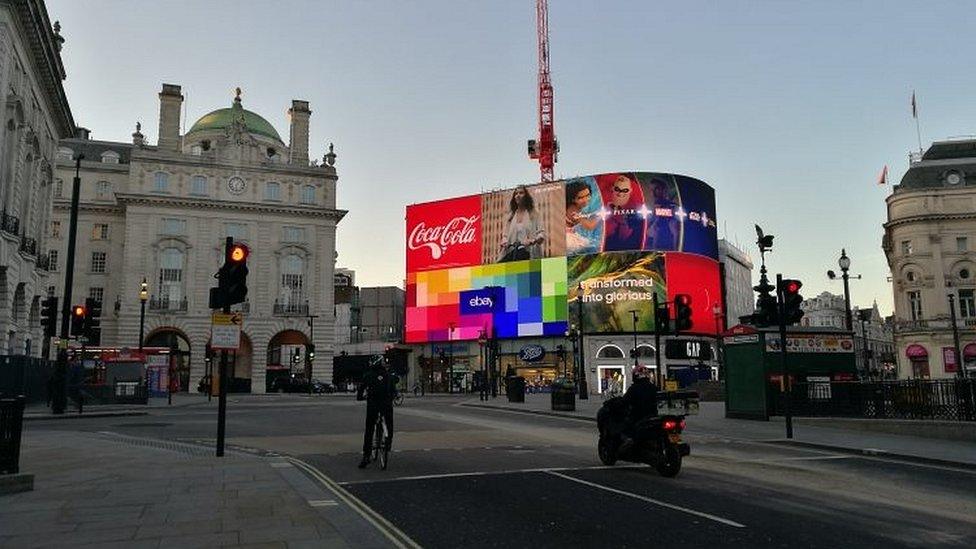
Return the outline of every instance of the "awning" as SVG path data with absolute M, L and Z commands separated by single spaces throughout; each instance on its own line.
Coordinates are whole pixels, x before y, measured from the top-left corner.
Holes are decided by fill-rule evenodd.
M 914 360 L 922 360 L 928 358 L 928 354 L 927 350 L 923 346 L 916 344 L 911 344 L 906 349 L 906 355 L 909 359 Z

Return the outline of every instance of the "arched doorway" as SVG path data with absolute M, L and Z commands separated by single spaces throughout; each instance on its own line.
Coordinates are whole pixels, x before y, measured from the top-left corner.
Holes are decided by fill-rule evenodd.
M 605 344 L 600 347 L 595 355 L 597 370 L 597 391 L 601 394 L 608 391 L 621 393 L 626 390 L 627 383 L 626 368 L 626 360 L 620 347 L 613 344 Z
M 228 393 L 249 393 L 253 390 L 251 383 L 252 379 L 253 345 L 248 335 L 242 332 L 240 339 L 240 345 L 237 351 L 228 351 L 228 370 L 231 374 L 228 389 Z M 208 383 L 210 376 L 219 378 L 220 356 L 220 351 L 211 349 L 209 340 L 206 346 L 206 355 L 207 359 L 204 384 Z
M 173 379 L 178 382 L 177 390 L 181 392 L 188 392 L 191 358 L 191 347 L 188 339 L 179 329 L 168 327 L 156 329 L 150 333 L 145 342 L 145 347 L 161 347 L 170 349 L 172 373 Z
M 307 348 L 310 342 L 305 334 L 296 330 L 284 330 L 272 337 L 268 346 L 266 368 L 266 389 L 271 392 L 276 379 L 294 374 L 304 376 L 307 362 Z

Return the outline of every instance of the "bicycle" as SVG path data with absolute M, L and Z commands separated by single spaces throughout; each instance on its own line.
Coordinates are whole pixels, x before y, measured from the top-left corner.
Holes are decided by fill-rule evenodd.
M 389 451 L 386 443 L 388 435 L 386 423 L 382 414 L 379 414 L 374 432 L 374 443 L 372 449 L 372 460 L 380 463 L 381 470 L 387 470 Z
M 396 406 L 402 406 L 404 399 L 403 393 L 398 391 L 395 396 L 393 400 L 393 404 Z

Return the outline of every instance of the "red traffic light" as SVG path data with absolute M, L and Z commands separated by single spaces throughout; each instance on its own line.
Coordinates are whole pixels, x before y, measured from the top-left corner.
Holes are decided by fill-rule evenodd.
M 785 292 L 790 294 L 794 294 L 798 293 L 802 286 L 801 282 L 797 280 L 788 280 L 785 284 Z
M 676 304 L 687 307 L 691 305 L 692 300 L 690 295 L 686 294 L 677 294 L 674 299 Z
M 238 263 L 245 261 L 249 255 L 249 251 L 248 247 L 242 244 L 235 244 L 229 249 L 228 259 L 233 262 Z
M 78 317 L 84 317 L 86 312 L 85 307 L 81 305 L 77 305 L 72 308 L 72 312 L 73 316 Z

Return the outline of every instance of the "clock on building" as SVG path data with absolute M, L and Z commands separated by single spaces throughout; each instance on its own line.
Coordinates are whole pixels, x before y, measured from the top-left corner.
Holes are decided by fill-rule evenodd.
M 227 183 L 228 189 L 231 193 L 235 194 L 239 194 L 243 193 L 246 187 L 245 181 L 241 178 L 236 176 L 230 178 Z

